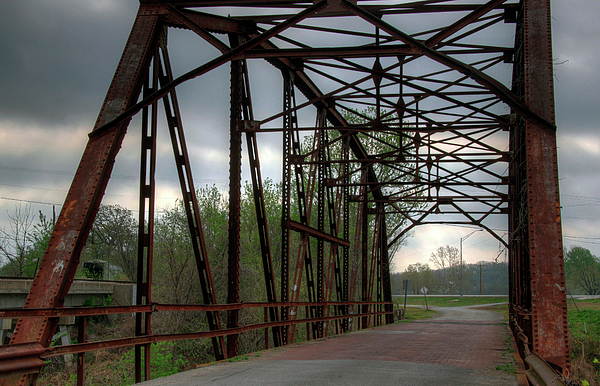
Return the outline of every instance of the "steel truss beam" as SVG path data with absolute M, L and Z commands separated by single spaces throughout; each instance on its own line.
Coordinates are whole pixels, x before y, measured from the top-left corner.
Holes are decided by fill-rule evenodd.
M 534 352 L 566 374 L 569 366 L 554 121 L 548 0 L 490 0 L 477 5 L 431 0 L 403 3 L 336 0 L 310 1 L 284 0 L 178 1 L 142 0 L 136 21 L 26 303 L 26 308 L 54 309 L 63 305 L 131 116 L 142 111 L 137 307 L 136 337 L 110 343 L 107 347 L 136 346 L 136 381 L 149 378 L 150 342 L 211 337 L 216 359 L 240 354 L 239 333 L 270 327 L 274 346 L 393 321 L 389 264 L 398 245 L 419 224 L 468 224 L 483 228 L 509 248 L 511 324 L 523 356 Z M 226 64 L 230 64 L 230 152 L 227 305 L 218 305 L 207 253 L 175 87 Z M 157 336 L 151 332 L 153 238 L 157 104 L 162 99 L 169 129 L 205 305 L 191 306 L 206 312 L 210 330 L 177 336 Z M 240 218 L 243 138 L 247 146 L 265 286 L 265 324 L 240 326 L 241 304 L 248 304 L 240 290 Z M 262 133 L 280 133 L 282 137 L 281 255 L 272 251 L 262 179 L 258 147 Z M 29 354 L 25 382 L 35 382 L 40 363 L 58 322 L 53 312 L 33 316 L 23 313 L 10 345 Z M 177 77 L 171 71 L 165 32 L 168 27 L 188 29 L 218 52 L 211 60 Z M 268 104 L 267 98 L 252 99 L 250 60 L 263 60 L 280 70 L 283 87 L 281 109 L 255 116 L 253 103 Z M 99 349 L 100 343 L 82 343 L 64 353 Z M 513 65 L 512 90 L 506 86 L 509 76 L 499 75 L 502 66 Z M 428 23 L 425 14 L 443 14 L 454 21 Z M 490 36 L 516 36 L 516 42 L 488 43 Z M 409 27 L 406 17 L 423 17 L 423 26 Z M 495 228 L 508 221 L 508 242 Z M 221 326 L 219 311 L 227 311 L 227 328 Z M 306 322 L 306 337 L 295 326 Z M 302 132 L 312 132 L 312 141 L 303 140 Z M 165 313 L 185 306 L 162 306 Z M 300 307 L 306 307 L 306 318 L 299 320 Z M 314 125 L 305 118 L 308 110 L 315 119 Z M 85 342 L 84 318 L 79 339 Z M 3 384 L 17 384 L 17 377 Z

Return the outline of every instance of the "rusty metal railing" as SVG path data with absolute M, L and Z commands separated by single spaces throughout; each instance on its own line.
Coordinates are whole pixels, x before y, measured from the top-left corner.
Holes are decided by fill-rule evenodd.
M 335 321 L 352 318 L 370 318 L 391 313 L 384 311 L 369 311 L 377 309 L 376 305 L 389 305 L 389 302 L 355 302 L 279 302 L 273 303 L 261 302 L 209 305 L 182 305 L 153 303 L 148 305 L 93 307 L 30 309 L 14 308 L 0 310 L 0 319 L 33 318 L 55 318 L 69 316 L 80 316 L 78 343 L 64 346 L 44 347 L 38 342 L 0 346 L 0 378 L 27 374 L 38 373 L 48 358 L 72 354 L 84 355 L 88 352 L 124 347 L 146 345 L 151 343 L 219 337 L 242 334 L 249 331 L 287 326 Z M 308 317 L 270 322 L 264 322 L 217 330 L 201 331 L 188 333 L 156 334 L 91 342 L 86 342 L 86 319 L 91 316 L 142 313 L 210 311 L 215 312 L 248 309 L 282 307 L 339 307 L 339 309 L 350 309 L 344 306 L 368 306 L 368 312 L 328 316 L 312 318 Z M 78 385 L 83 385 L 85 361 L 80 359 L 77 363 Z

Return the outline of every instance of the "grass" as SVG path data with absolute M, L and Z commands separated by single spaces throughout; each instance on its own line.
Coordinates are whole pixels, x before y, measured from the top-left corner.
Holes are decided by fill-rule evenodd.
M 574 309 L 576 312 L 578 308 L 580 310 L 585 309 L 592 310 L 596 310 L 600 311 L 600 299 L 577 300 L 575 300 L 569 296 L 567 299 L 567 306 L 569 310 Z
M 427 297 L 427 302 L 429 306 L 453 307 L 497 303 L 508 302 L 508 296 L 498 297 L 466 297 L 460 298 L 460 296 L 436 296 L 434 297 Z M 425 301 L 423 296 L 413 296 L 411 297 L 407 297 L 407 305 L 420 305 L 425 306 Z M 404 303 L 404 296 L 392 296 L 394 303 L 399 303 L 401 307 Z
M 579 300 L 575 301 L 569 297 L 567 304 L 568 312 L 572 370 L 576 377 L 583 381 L 587 381 L 588 385 L 593 386 L 600 385 L 600 299 L 586 300 Z
M 250 359 L 249 358 L 248 356 L 237 356 L 235 357 L 229 358 L 228 357 L 227 362 L 238 362 L 246 360 Z
M 514 362 L 508 362 L 503 364 L 495 367 L 496 370 L 506 371 L 507 373 L 514 374 L 517 372 L 516 363 Z
M 428 311 L 424 309 L 417 308 L 411 307 L 407 307 L 406 314 L 406 318 L 401 321 L 402 322 L 409 322 L 433 317 L 437 312 L 435 311 Z

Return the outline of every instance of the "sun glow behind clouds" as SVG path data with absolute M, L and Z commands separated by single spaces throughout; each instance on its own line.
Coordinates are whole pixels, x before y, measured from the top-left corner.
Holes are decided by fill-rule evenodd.
M 45 153 L 47 157 L 59 157 L 63 154 L 75 151 L 80 153 L 83 149 L 87 140 L 87 134 L 90 130 L 90 126 L 84 123 L 75 123 L 65 126 L 59 126 L 50 128 L 34 122 L 9 120 L 0 122 L 0 142 L 4 144 L 1 158 L 14 157 L 24 157 L 32 153 L 37 154 Z
M 393 259 L 394 272 L 403 272 L 407 266 L 418 262 L 429 265 L 434 268 L 430 261 L 431 254 L 440 247 L 448 245 L 458 249 L 460 246 L 460 239 L 478 228 L 442 225 L 428 225 L 415 228 L 414 237 L 408 239 L 408 244 L 400 249 L 395 255 Z M 498 261 L 504 261 L 504 247 L 500 245 L 499 241 L 485 231 L 481 231 L 475 233 L 467 239 L 463 241 L 463 257 L 465 264 L 471 264 L 481 261 L 492 261 L 498 258 Z M 496 231 L 501 237 L 506 232 Z
M 567 151 L 577 153 L 583 151 L 589 154 L 589 155 L 598 156 L 600 155 L 600 138 L 595 138 L 591 136 L 575 136 L 571 135 L 562 137 L 560 143 L 561 147 L 565 147 L 568 148 Z

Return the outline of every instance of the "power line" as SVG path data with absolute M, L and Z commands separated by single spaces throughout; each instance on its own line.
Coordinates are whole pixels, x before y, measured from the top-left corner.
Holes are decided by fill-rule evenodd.
M 19 199 L 4 197 L 0 197 L 0 199 L 12 201 L 22 202 L 39 204 L 46 205 L 50 205 L 55 206 L 53 205 L 58 205 L 62 206 L 62 204 L 58 204 L 54 203 L 43 202 L 31 200 Z
M 584 203 L 568 205 L 562 205 L 562 207 L 576 207 L 585 206 L 596 205 L 600 205 L 600 198 L 586 196 L 566 195 L 561 195 L 561 198 L 566 198 L 571 200 L 580 201 L 585 201 Z
M 72 177 L 74 176 L 74 172 L 43 169 L 28 168 L 5 166 L 0 166 L 0 170 L 5 170 L 10 171 L 21 172 L 36 173 L 40 174 L 63 175 L 67 176 Z M 110 178 L 123 179 L 129 179 L 138 180 L 140 177 L 136 175 L 127 175 L 113 174 Z M 196 180 L 196 182 L 201 181 L 208 182 L 225 181 L 229 180 L 226 178 L 201 178 Z M 165 180 L 178 181 L 178 178 L 174 177 L 162 176 L 156 176 L 155 179 L 160 180 Z
M 66 191 L 63 189 L 55 189 L 38 187 L 24 186 L 25 185 L 8 184 L 0 183 L 0 186 L 4 186 L 17 187 L 29 189 L 41 190 L 52 191 L 61 192 L 65 193 Z
M 595 197 L 585 196 L 569 195 L 561 194 L 561 197 L 570 198 L 572 199 L 585 200 L 599 201 L 600 203 L 600 198 Z
M 575 242 L 585 244 L 600 245 L 600 242 L 588 241 L 582 240 L 578 240 Z M 568 240 L 568 237 L 564 237 L 567 238 Z
M 569 236 L 565 235 L 564 238 L 577 239 L 597 240 L 600 240 L 600 237 L 587 237 Z
M 562 216 L 563 219 L 576 219 L 588 221 L 600 221 L 600 219 L 596 218 L 577 217 L 570 216 Z

